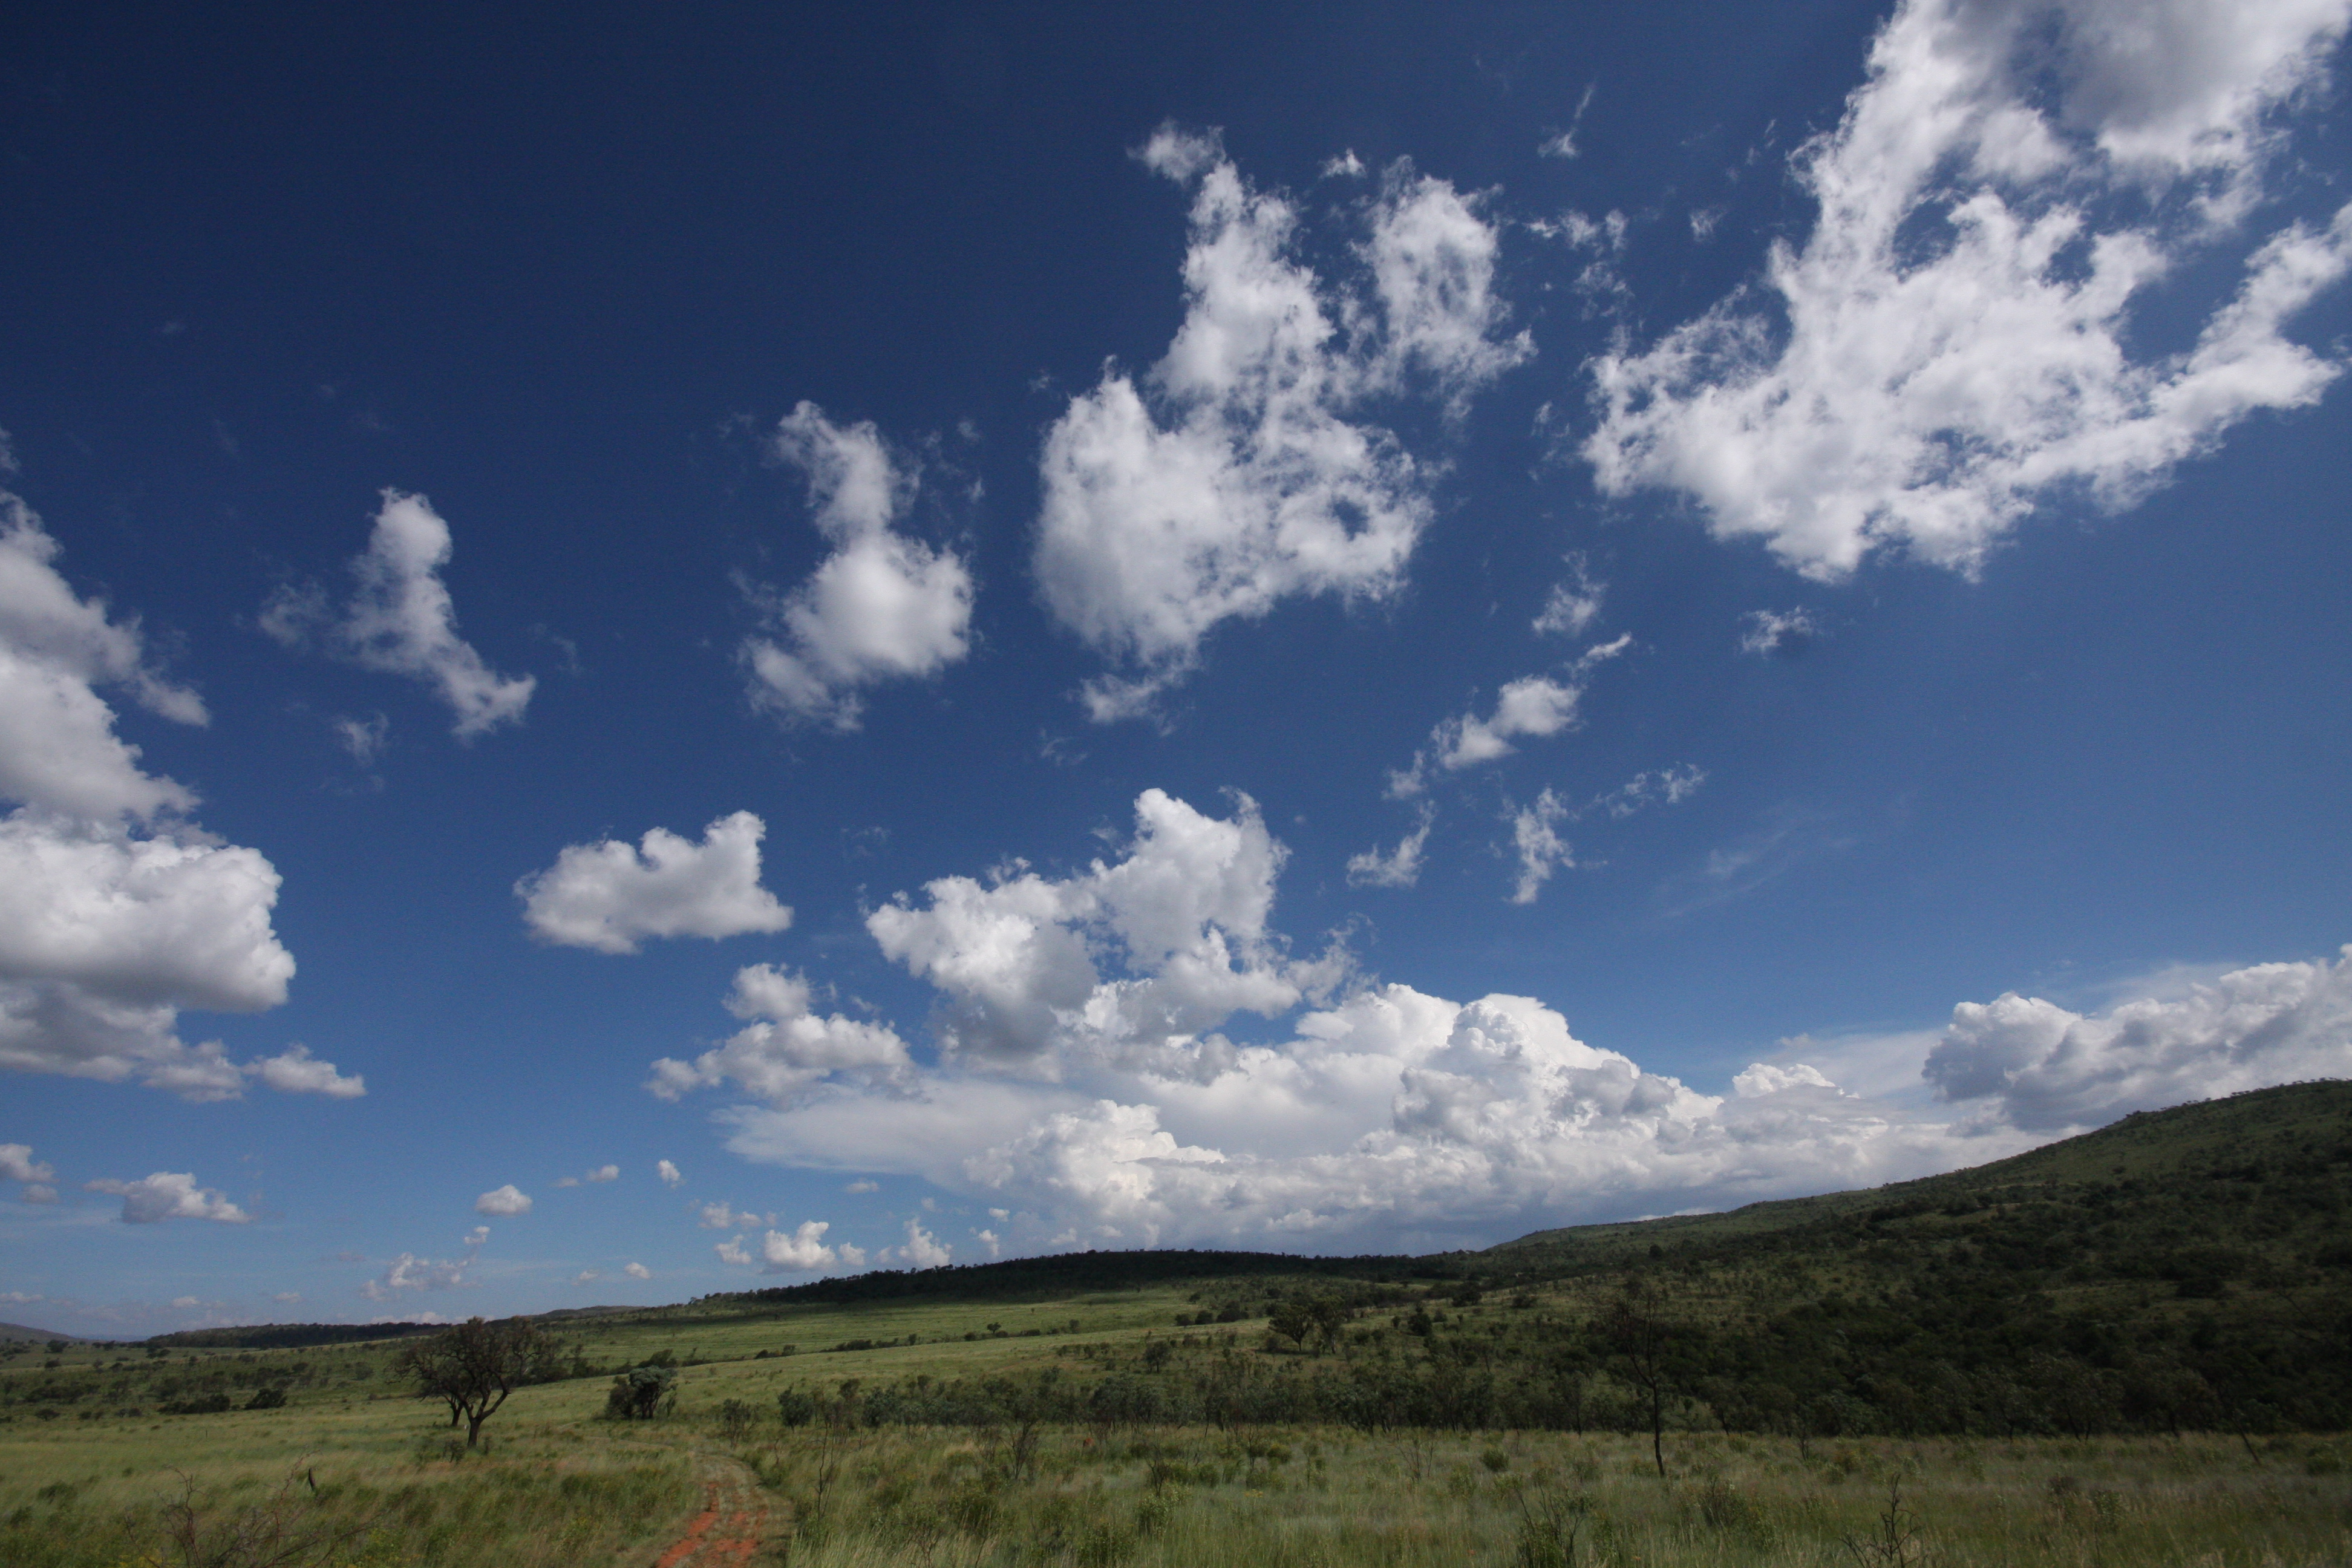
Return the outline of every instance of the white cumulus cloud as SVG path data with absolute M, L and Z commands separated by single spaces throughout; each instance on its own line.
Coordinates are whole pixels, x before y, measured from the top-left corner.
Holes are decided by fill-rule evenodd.
M 656 1162 L 656 1174 L 666 1187 L 675 1188 L 682 1184 L 684 1178 L 678 1167 L 671 1161 L 665 1159 Z
M 952 1247 L 940 1243 L 935 1236 L 925 1230 L 918 1219 L 910 1218 L 905 1222 L 906 1241 L 897 1249 L 898 1257 L 913 1267 L 922 1268 L 945 1267 L 952 1261 Z
M 411 677 L 430 685 L 455 716 L 454 733 L 467 740 L 506 723 L 520 721 L 537 684 L 534 676 L 499 676 L 457 632 L 454 601 L 440 574 L 454 554 L 451 530 L 425 497 L 386 489 L 365 552 L 351 563 L 355 592 L 340 616 L 330 607 L 327 595 L 318 587 L 281 589 L 262 611 L 261 626 L 290 647 L 320 632 L 332 650 L 366 668 Z M 367 752 L 382 742 L 379 730 Z M 345 730 L 347 744 L 357 739 Z
M 47 1183 L 55 1180 L 55 1169 L 46 1163 L 33 1161 L 31 1145 L 17 1143 L 0 1144 L 0 1178 L 23 1183 Z
M 85 1184 L 85 1190 L 122 1197 L 121 1221 L 131 1224 L 149 1224 L 178 1217 L 233 1224 L 247 1224 L 250 1216 L 218 1191 L 198 1186 L 192 1173 L 156 1173 L 136 1182 L 100 1179 Z
M 1543 608 L 1531 624 L 1533 631 L 1573 637 L 1581 635 L 1598 616 L 1605 600 L 1605 586 L 1592 577 L 1587 560 L 1580 552 L 1569 556 L 1570 577 L 1551 587 Z
M 243 1069 L 272 1089 L 288 1093 L 313 1093 L 334 1099 L 359 1098 L 366 1093 L 363 1077 L 341 1074 L 332 1063 L 311 1058 L 309 1048 L 297 1043 L 278 1057 L 257 1059 Z
M 394 1299 L 401 1291 L 449 1289 L 462 1285 L 473 1258 L 457 1260 L 438 1260 L 404 1252 L 393 1259 L 382 1276 L 363 1282 L 358 1293 L 366 1300 L 381 1301 Z M 428 1314 L 425 1321 L 437 1321 Z
M 814 1272 L 838 1268 L 859 1268 L 865 1267 L 867 1256 L 862 1249 L 849 1245 L 827 1246 L 822 1238 L 831 1227 L 827 1221 L 805 1221 L 790 1232 L 771 1228 L 761 1236 L 756 1256 L 739 1236 L 714 1247 L 722 1261 L 740 1268 L 758 1263 L 762 1273 Z
M 752 674 L 754 700 L 792 718 L 825 721 L 844 731 L 858 727 L 863 689 L 884 679 L 925 678 L 966 657 L 973 584 L 964 560 L 894 530 L 913 500 L 917 483 L 870 422 L 837 426 L 814 403 L 803 402 L 781 423 L 772 448 L 777 458 L 799 468 L 806 478 L 816 524 L 834 548 L 810 578 L 789 595 L 771 598 L 769 635 L 749 638 L 740 651 Z
M 2352 1076 L 2352 947 L 2335 962 L 2273 963 L 2233 971 L 2178 998 L 2139 998 L 2088 1016 L 2042 999 L 2007 993 L 1989 1003 L 1962 1003 L 1926 1060 L 1925 1075 L 1944 1101 L 1978 1104 L 2009 1124 L 2033 1131 L 2056 1131 L 2105 1122 L 2123 1114 L 2282 1082 Z
M 761 963 L 739 970 L 724 1005 L 747 1025 L 721 1045 L 689 1062 L 667 1058 L 656 1060 L 647 1088 L 663 1100 L 676 1100 L 688 1091 L 732 1080 L 746 1092 L 778 1102 L 788 1100 L 830 1075 L 849 1074 L 885 1083 L 902 1074 L 909 1061 L 905 1043 L 887 1026 L 813 1011 L 811 988 L 804 978 Z
M 1761 656 L 1799 651 L 1811 644 L 1819 636 L 1816 624 L 1806 610 L 1800 608 L 1786 612 L 1764 610 L 1749 611 L 1742 618 L 1742 631 L 1738 647 L 1741 652 Z
M 1458 1003 L 1400 984 L 1363 984 L 1334 1000 L 1268 1004 L 1289 1019 L 1268 1044 L 1238 1044 L 1215 1030 L 1253 994 L 1208 986 L 1192 994 L 1185 1029 L 1141 1040 L 1110 1026 L 1128 986 L 1223 930 L 1263 973 L 1279 979 L 1269 906 L 1279 852 L 1247 811 L 1222 824 L 1148 795 L 1128 858 L 1064 879 L 1008 872 L 991 886 L 946 879 L 876 913 L 885 950 L 940 991 L 940 1056 L 888 1081 L 831 1078 L 783 1105 L 740 1105 L 720 1114 L 737 1154 L 804 1171 L 915 1177 L 985 1209 L 1004 1249 L 1223 1245 L 1345 1251 L 1483 1245 L 1529 1229 L 1881 1184 L 1987 1162 L 2134 1110 L 2311 1078 L 2352 1076 L 2352 958 L 2240 969 L 2183 994 L 2147 995 L 2089 1017 L 2016 995 L 1958 1007 L 1942 1039 L 1788 1040 L 1713 1094 L 1576 1037 L 1559 1008 L 1504 994 Z M 1645 805 L 1697 784 L 1696 769 L 1639 775 Z M 812 1257 L 828 1244 L 809 1226 L 772 1233 L 784 1256 Z M 1224 855 L 1171 852 L 1188 831 L 1224 844 Z M 890 1256 L 917 1260 L 916 1232 Z M 739 1263 L 760 1261 L 738 1236 Z
M 543 942 L 620 954 L 635 952 L 643 939 L 692 936 L 717 939 L 748 933 L 787 930 L 793 912 L 760 885 L 764 821 L 752 812 L 740 811 L 709 824 L 700 845 L 657 826 L 647 831 L 637 847 L 613 838 L 563 848 L 552 868 L 519 879 L 515 889 L 532 935 Z
M 640 1263 L 633 1261 L 625 1265 L 623 1271 L 625 1277 L 637 1280 L 650 1280 L 653 1277 L 652 1270 Z
M 1820 205 L 1803 245 L 1775 247 L 1760 290 L 1741 292 L 1646 349 L 1605 354 L 1592 363 L 1601 422 L 1582 448 L 1605 492 L 1665 486 L 1697 499 L 1718 536 L 1755 536 L 1809 576 L 1840 577 L 1874 549 L 1899 550 L 1964 572 L 2047 498 L 2080 495 L 2110 510 L 2132 503 L 2251 414 L 2314 403 L 2342 367 L 2284 336 L 2294 314 L 2352 267 L 2352 210 L 2256 232 L 2283 110 L 2316 91 L 2347 22 L 2347 0 L 1904 0 L 1873 44 L 1868 74 L 1837 129 L 1809 144 L 1797 171 Z M 2146 340 L 2139 308 L 2167 285 L 2221 267 L 2233 273 L 2235 291 L 2204 308 L 2194 341 L 2171 350 Z
M 511 1183 L 481 1194 L 475 1202 L 476 1212 L 488 1216 L 515 1216 L 529 1213 L 532 1206 L 532 1199 Z
M 1393 591 L 1431 512 L 1426 474 L 1390 431 L 1363 416 L 1373 398 L 1418 392 L 1452 408 L 1529 352 L 1526 337 L 1501 338 L 1505 310 L 1493 290 L 1496 232 L 1450 184 L 1397 165 L 1365 208 L 1366 235 L 1355 256 L 1365 276 L 1351 289 L 1335 289 L 1297 258 L 1297 210 L 1281 195 L 1252 190 L 1214 139 L 1162 128 L 1140 153 L 1147 167 L 1195 191 L 1185 269 L 1187 313 L 1164 357 L 1140 378 L 1112 367 L 1049 431 L 1041 463 L 1044 499 L 1033 565 L 1048 608 L 1093 648 L 1122 668 L 1087 688 L 1088 709 L 1098 721 L 1139 715 L 1196 661 L 1202 639 L 1223 620 L 1261 617 L 1286 596 L 1323 594 L 1377 598 Z
M 1350 887 L 1409 888 L 1415 885 L 1422 868 L 1424 850 L 1433 825 L 1433 813 L 1424 807 L 1416 829 L 1403 837 L 1392 850 L 1383 852 L 1376 847 L 1350 857 L 1346 867 L 1346 880 Z
M 316 1073 L 289 1075 L 271 1063 L 232 1064 L 217 1042 L 189 1046 L 176 1033 L 183 1008 L 255 1012 L 282 1004 L 296 965 L 271 928 L 280 878 L 259 851 L 222 842 L 186 818 L 197 800 L 185 785 L 142 771 L 138 750 L 114 734 L 115 712 L 99 688 L 117 688 L 162 718 L 201 725 L 207 715 L 195 693 L 168 681 L 147 658 L 136 620 L 115 618 L 102 602 L 79 597 L 57 569 L 58 545 L 18 499 L 0 490 L 0 804 L 17 807 L 0 820 L 0 1067 L 118 1081 L 134 1079 L 196 1100 L 236 1098 L 250 1077 L 294 1091 L 328 1091 Z
M 1513 755 L 1517 740 L 1549 737 L 1576 729 L 1580 722 L 1579 710 L 1591 671 L 1633 647 L 1631 634 L 1586 649 L 1561 678 L 1537 674 L 1509 682 L 1501 688 L 1492 713 L 1482 717 L 1474 710 L 1442 721 L 1433 731 L 1429 746 L 1417 754 L 1411 767 L 1391 773 L 1387 793 L 1399 798 L 1417 795 L 1426 788 L 1431 764 L 1453 773 Z
M 1136 802 L 1137 832 L 1124 858 L 1057 880 L 1024 869 L 986 883 L 959 875 L 929 882 L 921 905 L 902 895 L 869 914 L 867 926 L 886 954 L 939 988 L 947 999 L 942 1042 L 951 1055 L 1032 1059 L 1050 1051 L 1122 1051 L 1188 1048 L 1192 1037 L 1241 1010 L 1274 1016 L 1339 977 L 1341 959 L 1291 963 L 1266 929 L 1274 884 L 1286 853 L 1266 830 L 1254 802 L 1238 795 L 1233 818 L 1214 819 L 1155 788 Z M 1097 960 L 1116 966 L 1107 977 Z

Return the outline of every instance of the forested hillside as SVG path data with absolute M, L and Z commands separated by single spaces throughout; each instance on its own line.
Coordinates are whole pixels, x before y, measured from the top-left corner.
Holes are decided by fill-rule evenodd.
M 1097 1420 L 1335 1421 L 1362 1426 L 1622 1428 L 1691 1424 L 1808 1435 L 2322 1429 L 2352 1426 L 2352 1241 L 2344 1222 L 2352 1185 L 2352 1085 L 2322 1082 L 2142 1116 L 2031 1154 L 1931 1180 L 1712 1215 L 1540 1233 L 1483 1253 L 1420 1259 L 1232 1260 L 1192 1278 L 1189 1310 L 1150 1341 L 1066 1346 L 1067 1375 L 1022 1386 L 935 1381 L 865 1391 L 870 1419 L 992 1420 L 1021 1413 Z M 1098 1254 L 1056 1265 L 1106 1287 L 1147 1266 L 1161 1279 L 1183 1254 Z M 982 1268 L 919 1276 L 924 1290 L 1005 1289 L 1018 1271 Z M 757 1310 L 740 1297 L 685 1310 Z

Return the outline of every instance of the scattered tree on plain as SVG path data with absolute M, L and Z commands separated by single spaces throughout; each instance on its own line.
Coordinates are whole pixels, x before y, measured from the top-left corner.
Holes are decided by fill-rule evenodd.
M 409 1342 L 394 1355 L 394 1374 L 415 1380 L 419 1398 L 444 1400 L 449 1407 L 451 1426 L 466 1422 L 467 1447 L 478 1446 L 481 1426 L 518 1386 L 563 1376 L 562 1348 L 557 1341 L 519 1318 L 492 1323 L 477 1317 L 428 1339 Z

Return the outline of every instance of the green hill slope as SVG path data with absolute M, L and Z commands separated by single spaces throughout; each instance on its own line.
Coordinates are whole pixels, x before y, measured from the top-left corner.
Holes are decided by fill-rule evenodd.
M 2279 1087 L 2125 1118 L 2108 1127 L 1985 1165 L 1883 1187 L 1748 1205 L 1733 1212 L 1539 1231 L 1480 1253 L 1481 1271 L 1540 1272 L 1633 1262 L 1658 1246 L 1677 1256 L 1721 1256 L 1798 1245 L 1808 1236 L 1831 1234 L 1865 1215 L 1878 1228 L 1945 1209 L 1987 1233 L 2013 1229 L 2021 1215 L 2047 1220 L 2033 1205 L 2058 1204 L 2098 1215 L 2076 1238 L 2092 1257 L 2067 1259 L 2075 1265 L 2150 1246 L 2222 1245 L 2284 1260 L 2341 1224 L 2342 1178 L 2352 1159 L 2352 1082 L 2326 1081 Z M 2263 1211 L 2260 1235 L 2244 1233 L 2248 1206 Z M 1927 1223 L 1910 1227 L 1921 1237 L 1943 1228 Z

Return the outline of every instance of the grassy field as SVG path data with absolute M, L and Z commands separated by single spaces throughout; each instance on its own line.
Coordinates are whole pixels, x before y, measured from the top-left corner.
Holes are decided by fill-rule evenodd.
M 876 1304 L 567 1320 L 590 1358 L 610 1365 L 668 1353 L 681 1363 L 676 1413 L 652 1422 L 605 1421 L 602 1374 L 520 1389 L 486 1428 L 486 1452 L 464 1454 L 436 1407 L 383 1385 L 391 1345 L 182 1354 L 168 1361 L 194 1382 L 213 1363 L 266 1387 L 303 1363 L 310 1377 L 280 1408 L 189 1416 L 79 1415 L 0 1424 L 0 1561 L 14 1568 L 105 1568 L 205 1563 L 232 1568 L 278 1561 L 371 1568 L 656 1563 L 680 1539 L 716 1476 L 740 1473 L 764 1501 L 760 1562 L 804 1565 L 1158 1564 L 1601 1564 L 2105 1565 L 2273 1568 L 2352 1563 L 2352 1484 L 2345 1443 L 2325 1436 L 1970 1440 L 1806 1439 L 1671 1430 L 1661 1479 L 1646 1436 L 1536 1432 L 1370 1434 L 1325 1426 L 1160 1426 L 1116 1423 L 929 1427 L 780 1424 L 774 1395 L 790 1387 L 836 1399 L 842 1387 L 1078 1374 L 1101 1360 L 1146 1356 L 1198 1292 L 1164 1288 L 1050 1302 Z M 1219 1328 L 1227 1351 L 1266 1358 L 1262 1321 Z M 144 1359 L 89 1351 L 83 1375 Z
M 1717 1564 L 2001 1565 L 2178 1564 L 2189 1568 L 2290 1568 L 2352 1561 L 2352 1501 L 2342 1444 L 2319 1438 L 1812 1442 L 1684 1432 L 1667 1437 L 1668 1478 L 1656 1476 L 1645 1437 L 1528 1433 L 1370 1435 L 1326 1428 L 982 1429 L 783 1429 L 768 1415 L 730 1431 L 722 1401 L 763 1388 L 769 1376 L 739 1365 L 691 1369 L 678 1415 L 651 1423 L 612 1424 L 589 1416 L 598 1386 L 565 1384 L 522 1391 L 493 1422 L 488 1454 L 452 1458 L 446 1429 L 417 1405 L 390 1402 L 192 1419 L 171 1428 L 99 1422 L 0 1447 L 0 1560 L 14 1568 L 115 1568 L 132 1563 L 261 1564 L 265 1535 L 319 1548 L 289 1561 L 365 1566 L 656 1563 L 682 1533 L 717 1466 L 749 1470 L 771 1510 L 757 1561 L 818 1567 L 857 1564 Z

